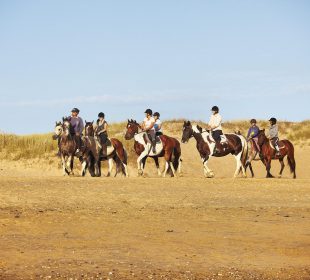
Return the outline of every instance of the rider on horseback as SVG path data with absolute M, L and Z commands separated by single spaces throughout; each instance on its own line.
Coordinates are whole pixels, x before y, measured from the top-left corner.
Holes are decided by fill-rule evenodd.
M 155 127 L 156 136 L 158 136 L 163 135 L 162 130 L 162 123 L 160 119 L 158 118 L 160 118 L 160 114 L 157 112 L 156 111 L 153 115 L 153 116 L 155 120 L 154 129 Z
M 73 130 L 73 132 L 76 137 L 76 142 L 77 146 L 76 155 L 80 157 L 81 155 L 80 149 L 81 150 L 83 149 L 82 145 L 83 147 L 82 135 L 84 127 L 84 123 L 83 120 L 79 115 L 80 110 L 77 108 L 73 108 L 71 111 L 71 116 L 67 118 L 70 122 Z
M 260 148 L 258 144 L 258 140 L 259 128 L 257 125 L 257 123 L 256 119 L 251 119 L 250 123 L 251 125 L 251 126 L 248 131 L 247 137 L 247 141 L 253 140 L 255 149 L 256 149 L 258 153 L 260 150 Z
M 154 126 L 155 124 L 155 120 L 152 116 L 152 114 L 153 114 L 151 109 L 147 109 L 145 112 L 146 116 L 142 124 L 142 129 L 147 132 L 148 138 L 149 139 L 151 139 L 152 149 L 152 150 L 155 155 L 156 151 L 156 145 L 155 130 Z
M 95 129 L 95 135 L 99 138 L 99 142 L 101 146 L 102 155 L 103 157 L 107 157 L 107 146 L 110 144 L 108 138 L 108 125 L 106 121 L 105 120 L 105 114 L 102 112 L 101 111 L 98 115 L 98 119 L 96 123 L 97 125 Z
M 212 111 L 212 115 L 211 116 L 208 124 L 212 134 L 212 138 L 214 139 L 215 143 L 214 153 L 221 152 L 222 150 L 221 139 L 221 135 L 223 135 L 222 128 L 222 118 L 220 114 L 219 113 L 219 109 L 217 106 L 213 106 L 211 110 Z
M 269 119 L 270 125 L 271 125 L 269 129 L 269 138 L 272 144 L 276 150 L 276 155 L 279 156 L 281 155 L 278 143 L 279 141 L 278 134 L 278 130 L 277 119 L 273 117 Z

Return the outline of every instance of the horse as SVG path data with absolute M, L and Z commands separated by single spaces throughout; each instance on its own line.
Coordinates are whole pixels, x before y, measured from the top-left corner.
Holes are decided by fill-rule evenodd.
M 163 177 L 165 177 L 167 172 L 171 169 L 172 175 L 176 178 L 176 172 L 181 173 L 181 149 L 179 141 L 176 139 L 165 135 L 161 135 L 157 137 L 156 149 L 156 153 L 153 153 L 152 149 L 152 145 L 150 141 L 146 132 L 142 130 L 141 126 L 134 120 L 128 120 L 126 128 L 127 130 L 125 135 L 125 139 L 128 140 L 134 139 L 134 149 L 138 157 L 137 161 L 138 169 L 138 176 L 142 176 L 144 172 L 145 164 L 147 157 L 153 158 L 155 162 L 159 176 L 161 176 L 158 159 L 160 157 L 164 157 L 166 162 L 165 164 L 165 168 L 163 173 Z
M 63 174 L 73 175 L 73 163 L 75 154 L 78 147 L 77 142 L 77 137 L 74 133 L 71 124 L 67 118 L 63 118 L 63 122 L 56 122 L 55 130 L 53 137 L 54 140 L 59 139 L 58 145 L 62 161 L 63 170 Z M 87 166 L 91 166 L 91 162 L 95 162 L 93 165 L 93 169 L 88 168 L 89 171 L 92 177 L 98 176 L 99 171 L 99 167 L 96 163 L 98 156 L 97 152 L 94 148 L 94 144 L 86 138 L 82 138 L 82 155 L 79 159 L 82 165 L 81 176 L 85 176 Z
M 118 139 L 114 138 L 109 139 L 112 145 L 107 147 L 107 157 L 103 157 L 101 154 L 101 146 L 96 136 L 95 138 L 95 133 L 93 125 L 94 121 L 90 122 L 85 121 L 85 137 L 91 141 L 95 143 L 96 150 L 99 156 L 98 161 L 99 173 L 101 177 L 101 161 L 107 160 L 109 165 L 107 177 L 111 176 L 111 174 L 113 167 L 113 159 L 116 164 L 116 172 L 114 176 L 115 178 L 120 170 L 124 176 L 129 177 L 127 163 L 127 153 L 122 143 Z
M 210 178 L 214 177 L 214 173 L 207 165 L 208 161 L 212 156 L 217 157 L 222 157 L 230 154 L 234 155 L 237 163 L 236 170 L 234 174 L 234 178 L 238 176 L 242 169 L 243 176 L 246 177 L 245 169 L 244 165 L 247 157 L 247 145 L 246 140 L 243 136 L 235 134 L 225 134 L 227 141 L 227 148 L 220 152 L 214 153 L 213 152 L 216 144 L 211 135 L 209 130 L 202 129 L 199 125 L 192 125 L 190 121 L 184 121 L 183 128 L 182 139 L 182 143 L 187 143 L 191 137 L 194 137 L 196 141 L 196 146 L 201 158 L 203 164 L 205 177 Z
M 292 143 L 288 140 L 283 140 L 279 141 L 280 156 L 276 155 L 276 151 L 271 142 L 265 134 L 265 129 L 259 131 L 258 138 L 258 144 L 260 148 L 261 159 L 264 164 L 266 168 L 267 173 L 266 178 L 273 178 L 273 176 L 270 172 L 271 166 L 271 160 L 279 160 L 281 167 L 278 177 L 281 177 L 285 166 L 284 163 L 284 158 L 287 157 L 288 163 L 290 168 L 290 172 L 293 173 L 293 178 L 296 179 L 296 164 L 294 154 L 294 147 Z M 249 161 L 249 165 L 251 170 L 251 161 Z

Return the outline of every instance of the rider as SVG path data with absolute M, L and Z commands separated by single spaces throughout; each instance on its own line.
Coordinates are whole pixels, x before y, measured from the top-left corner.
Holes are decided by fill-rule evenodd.
M 260 151 L 259 144 L 258 146 L 258 142 L 259 126 L 258 128 L 256 119 L 251 119 L 250 123 L 251 125 L 251 126 L 248 131 L 247 137 L 247 141 L 251 141 L 249 140 L 253 139 L 255 146 L 255 148 L 259 151 Z
M 222 128 L 222 118 L 220 114 L 219 115 L 219 110 L 218 106 L 213 106 L 211 110 L 212 111 L 212 115 L 211 116 L 208 124 L 212 134 L 212 136 L 216 143 L 214 151 L 214 153 L 223 151 L 222 150 L 221 140 L 221 135 L 223 135 Z
M 148 136 L 151 140 L 152 146 L 152 150 L 155 155 L 156 152 L 156 145 L 155 130 L 154 126 L 155 124 L 155 120 L 152 116 L 152 111 L 151 109 L 147 109 L 145 112 L 146 116 L 142 124 L 142 129 L 147 132 Z
M 70 122 L 75 136 L 78 136 L 76 137 L 77 147 L 76 153 L 78 156 L 82 156 L 80 155 L 80 151 L 83 147 L 82 146 L 82 135 L 84 127 L 83 119 L 80 117 L 79 116 L 80 110 L 77 108 L 73 108 L 71 111 L 71 116 L 69 117 L 68 118 Z
M 105 157 L 107 156 L 108 137 L 108 125 L 106 121 L 105 120 L 105 114 L 102 112 L 101 111 L 98 115 L 97 125 L 95 129 L 95 133 L 97 137 L 98 135 L 100 146 L 101 144 L 102 150 L 102 156 Z
M 269 138 L 273 146 L 275 147 L 276 151 L 276 155 L 278 156 L 282 155 L 280 153 L 279 145 L 278 144 L 279 140 L 278 135 L 278 130 L 277 119 L 273 117 L 269 119 L 270 124 L 269 131 Z
M 160 119 L 160 113 L 156 112 L 153 114 L 154 120 L 155 118 L 155 122 L 154 126 L 156 135 L 157 136 L 163 135 L 162 130 L 162 123 Z

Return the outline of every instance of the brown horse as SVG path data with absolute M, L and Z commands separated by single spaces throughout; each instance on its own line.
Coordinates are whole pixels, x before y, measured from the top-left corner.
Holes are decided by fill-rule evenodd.
M 165 177 L 170 168 L 173 176 L 176 177 L 176 171 L 181 172 L 181 149 L 179 141 L 177 139 L 163 135 L 159 136 L 157 140 L 156 147 L 156 153 L 153 153 L 152 149 L 152 145 L 150 141 L 146 132 L 142 130 L 141 126 L 134 120 L 128 120 L 127 126 L 127 130 L 125 136 L 126 140 L 134 139 L 134 149 L 138 157 L 137 161 L 138 169 L 138 174 L 139 176 L 143 175 L 145 164 L 147 157 L 152 157 L 155 161 L 158 170 L 158 174 L 161 175 L 159 168 L 158 157 L 164 157 L 166 162 L 163 177 Z
M 246 175 L 244 165 L 246 160 L 247 154 L 247 144 L 245 139 L 243 136 L 235 134 L 225 134 L 226 140 L 227 141 L 226 146 L 227 146 L 222 152 L 218 153 L 213 153 L 215 145 L 215 143 L 210 134 L 208 130 L 204 130 L 198 125 L 193 125 L 188 121 L 184 121 L 183 129 L 182 142 L 187 143 L 191 137 L 194 137 L 197 143 L 196 146 L 202 160 L 204 168 L 204 176 L 210 178 L 214 177 L 214 172 L 208 168 L 207 163 L 209 159 L 213 156 L 218 157 L 222 157 L 230 154 L 234 155 L 236 159 L 237 165 L 234 177 L 237 177 L 241 168 L 244 178 Z
M 56 122 L 55 132 L 53 136 L 54 140 L 58 139 L 59 141 L 58 145 L 62 161 L 63 170 L 63 174 L 73 175 L 73 168 L 74 156 L 76 155 L 76 151 L 78 147 L 78 142 L 77 137 L 74 132 L 70 123 L 66 118 L 63 118 L 63 123 L 59 122 Z M 97 162 L 98 155 L 96 151 L 92 142 L 85 138 L 82 138 L 82 150 L 81 148 L 82 155 L 79 159 L 82 165 L 81 175 L 85 176 L 87 166 L 92 177 L 98 176 L 98 165 L 95 163 L 93 165 L 93 169 L 89 168 L 93 162 Z
M 279 160 L 281 165 L 281 169 L 279 175 L 280 178 L 285 167 L 284 162 L 284 157 L 288 156 L 287 157 L 287 158 L 291 173 L 293 173 L 293 177 L 295 180 L 296 176 L 296 164 L 294 156 L 294 147 L 292 143 L 288 140 L 283 140 L 279 141 L 280 155 L 278 156 L 276 155 L 276 151 L 274 147 L 272 146 L 271 141 L 267 138 L 265 134 L 265 130 L 260 130 L 258 136 L 258 145 L 260 146 L 261 154 L 261 159 L 266 167 L 267 174 L 266 176 L 267 178 L 271 178 L 273 177 L 271 173 L 270 174 L 271 164 L 271 160 Z
M 115 177 L 121 171 L 123 175 L 127 177 L 129 176 L 128 172 L 127 163 L 127 153 L 123 145 L 118 139 L 114 138 L 109 139 L 111 143 L 111 144 L 110 148 L 108 145 L 107 150 L 107 157 L 103 157 L 101 154 L 101 147 L 97 137 L 96 138 L 94 129 L 93 125 L 93 122 L 89 122 L 85 121 L 85 137 L 91 141 L 95 142 L 95 144 L 96 150 L 99 156 L 98 160 L 99 172 L 99 176 L 101 176 L 101 161 L 107 160 L 108 161 L 109 169 L 107 176 L 108 178 L 111 174 L 111 173 L 113 166 L 113 159 L 116 164 L 116 172 L 114 176 Z

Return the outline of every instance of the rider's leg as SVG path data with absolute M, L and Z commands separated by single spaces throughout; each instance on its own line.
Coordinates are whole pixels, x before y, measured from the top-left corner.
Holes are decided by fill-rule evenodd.
M 156 154 L 156 139 L 155 132 L 154 130 L 150 130 L 149 133 L 150 137 L 151 135 L 152 149 L 153 153 Z

